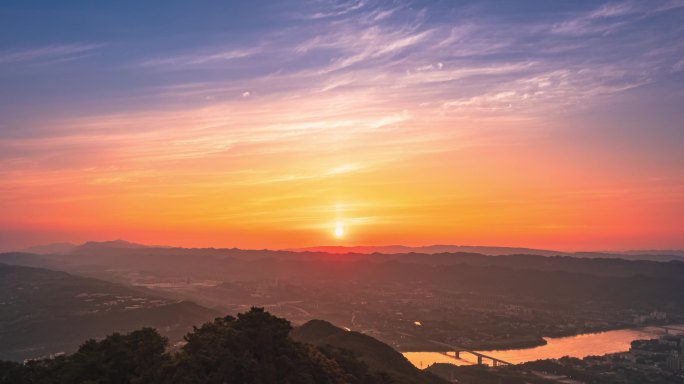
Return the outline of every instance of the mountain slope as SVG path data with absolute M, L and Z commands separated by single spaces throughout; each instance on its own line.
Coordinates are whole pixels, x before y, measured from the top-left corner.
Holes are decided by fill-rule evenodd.
M 152 295 L 144 290 L 131 288 L 95 279 L 85 278 L 47 269 L 15 266 L 0 264 L 0 359 L 22 360 L 59 352 L 72 352 L 84 339 L 102 337 L 114 331 L 127 331 L 145 326 L 155 327 L 172 340 L 180 340 L 183 334 L 194 324 L 200 323 L 216 316 L 216 312 L 189 302 L 175 302 Z
M 429 373 L 421 371 L 410 363 L 403 355 L 387 345 L 371 337 L 358 332 L 346 331 L 322 320 L 312 320 L 292 330 L 291 337 L 297 341 L 312 344 L 319 347 L 331 346 L 351 351 L 362 361 L 375 370 L 387 372 L 401 378 L 403 383 L 442 383 L 443 381 Z

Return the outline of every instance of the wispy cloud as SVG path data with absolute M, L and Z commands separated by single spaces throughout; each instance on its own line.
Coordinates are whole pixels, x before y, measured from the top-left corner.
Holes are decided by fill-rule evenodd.
M 56 45 L 48 45 L 35 48 L 20 50 L 4 51 L 0 52 L 0 63 L 10 63 L 34 61 L 55 60 L 67 60 L 71 58 L 79 57 L 87 53 L 91 53 L 104 45 L 100 44 L 58 44 Z
M 576 35 L 601 34 L 608 34 L 616 31 L 647 16 L 684 6 L 679 1 L 661 2 L 656 2 L 655 4 L 639 3 L 629 1 L 610 3 L 600 5 L 588 12 L 577 15 L 560 23 L 554 24 L 551 30 L 554 33 Z
M 155 69 L 162 69 L 166 68 L 173 69 L 179 69 L 214 64 L 239 59 L 244 59 L 258 54 L 264 50 L 260 47 L 248 47 L 239 49 L 227 50 L 222 49 L 206 50 L 201 52 L 156 58 L 142 60 L 138 65 L 142 67 L 149 67 Z
M 582 38 L 548 39 L 548 32 L 560 27 L 554 19 L 522 25 L 492 20 L 483 15 L 456 26 L 450 23 L 425 23 L 425 11 L 408 8 L 384 8 L 375 4 L 349 2 L 334 9 L 337 16 L 292 28 L 287 39 L 256 46 L 236 45 L 229 49 L 199 48 L 191 53 L 146 59 L 138 63 L 145 70 L 200 68 L 211 66 L 230 73 L 236 60 L 265 73 L 226 80 L 182 82 L 149 89 L 141 96 L 157 100 L 174 100 L 173 107 L 189 102 L 194 106 L 166 113 L 156 109 L 136 115 L 95 117 L 98 124 L 74 125 L 83 132 L 100 133 L 137 131 L 141 127 L 179 127 L 165 129 L 163 134 L 191 144 L 195 154 L 180 151 L 167 156 L 192 157 L 250 143 L 287 139 L 315 132 L 363 132 L 387 126 L 405 127 L 429 116 L 446 119 L 445 113 L 472 116 L 493 112 L 505 114 L 512 119 L 541 115 L 586 103 L 593 98 L 609 96 L 653 81 L 658 61 L 665 63 L 668 71 L 680 69 L 679 61 L 668 61 L 670 56 L 633 54 L 640 46 L 614 38 L 609 44 L 629 44 L 631 60 L 624 60 L 617 52 L 602 56 L 582 55 L 582 51 L 593 52 L 596 48 Z M 576 25 L 610 25 L 610 20 L 640 14 L 631 2 L 598 6 L 564 22 Z M 5 55 L 13 60 L 80 53 L 98 48 L 94 45 L 54 47 Z M 361 9 L 375 17 L 358 17 L 354 11 Z M 255 108 L 253 103 L 268 103 L 265 109 Z
M 362 0 L 348 0 L 350 1 L 334 2 L 335 1 L 327 3 L 329 10 L 316 12 L 308 16 L 313 19 L 318 19 L 334 17 L 343 16 L 360 9 L 367 5 L 367 2 Z

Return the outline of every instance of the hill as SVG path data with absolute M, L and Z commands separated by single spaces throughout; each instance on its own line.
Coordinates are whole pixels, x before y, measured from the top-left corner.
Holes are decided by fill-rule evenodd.
M 134 243 L 119 239 L 117 240 L 97 242 L 95 241 L 90 241 L 80 245 L 76 246 L 69 250 L 69 253 L 81 254 L 82 253 L 96 252 L 109 249 L 139 249 L 148 248 L 148 246 L 142 244 Z
M 618 252 L 566 252 L 551 250 L 515 247 L 483 246 L 448 245 L 436 245 L 412 247 L 399 245 L 390 245 L 388 246 L 321 246 L 291 249 L 288 251 L 299 252 L 307 252 L 337 254 L 382 254 L 386 255 L 417 254 L 431 255 L 442 254 L 474 254 L 490 256 L 502 256 L 517 255 L 550 257 L 565 256 L 580 258 L 619 259 L 632 260 L 641 260 L 662 262 L 673 261 L 684 261 L 684 251 L 678 250 L 641 250 Z
M 82 345 L 76 353 L 55 358 L 29 362 L 25 365 L 9 362 L 0 362 L 0 384 L 10 383 L 14 384 L 81 383 L 91 382 L 108 383 L 207 383 L 255 383 L 268 384 L 275 383 L 320 384 L 385 384 L 407 382 L 418 383 L 426 381 L 416 381 L 387 372 L 374 371 L 348 351 L 329 348 L 320 348 L 293 340 L 290 336 L 292 328 L 287 320 L 273 316 L 258 307 L 236 317 L 228 316 L 201 325 L 185 336 L 186 343 L 176 352 L 169 352 L 167 340 L 152 329 L 146 328 L 123 335 L 116 333 L 100 341 L 89 340 Z M 446 383 L 436 378 L 434 383 Z
M 77 246 L 76 244 L 65 242 L 59 242 L 61 243 L 56 243 L 41 245 L 34 246 L 23 249 L 22 252 L 32 253 L 37 254 L 58 254 L 65 253 L 69 252 Z
M 172 340 L 180 340 L 191 326 L 216 316 L 216 312 L 189 302 L 176 302 L 153 295 L 145 290 L 131 288 L 95 279 L 85 278 L 47 269 L 0 264 L 0 359 L 20 360 L 62 352 L 73 352 L 84 339 L 102 337 L 114 331 L 128 331 L 145 326 L 155 327 Z
M 410 363 L 403 355 L 387 345 L 374 338 L 358 332 L 349 331 L 339 328 L 328 322 L 321 320 L 312 320 L 292 330 L 291 335 L 294 340 L 315 345 L 319 347 L 330 346 L 351 351 L 362 361 L 375 370 L 388 372 L 401 379 L 401 383 L 442 383 L 442 380 L 431 374 L 421 371 Z

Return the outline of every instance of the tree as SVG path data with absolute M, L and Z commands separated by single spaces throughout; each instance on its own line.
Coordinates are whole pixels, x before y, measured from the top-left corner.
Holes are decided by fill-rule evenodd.
M 0 362 L 0 383 L 25 384 L 79 383 L 96 384 L 152 383 L 261 384 L 388 384 L 394 382 L 388 374 L 369 373 L 368 367 L 346 351 L 332 348 L 320 349 L 311 345 L 299 343 L 290 338 L 291 325 L 287 320 L 273 316 L 261 308 L 253 308 L 247 312 L 236 317 L 227 316 L 194 328 L 192 332 L 185 336 L 186 343 L 175 355 L 165 352 L 169 343 L 153 329 L 146 328 L 123 335 L 118 333 L 113 334 L 100 341 L 87 340 L 74 355 L 54 359 L 34 361 L 27 364 Z

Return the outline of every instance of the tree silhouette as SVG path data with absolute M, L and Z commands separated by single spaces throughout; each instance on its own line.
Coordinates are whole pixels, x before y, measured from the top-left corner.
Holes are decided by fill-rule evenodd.
M 108 384 L 141 383 L 271 384 L 387 384 L 395 382 L 389 374 L 371 373 L 366 365 L 355 358 L 350 352 L 329 347 L 319 348 L 292 340 L 289 335 L 292 328 L 287 320 L 273 316 L 261 308 L 254 308 L 236 317 L 228 316 L 201 325 L 185 336 L 186 343 L 178 352 L 167 352 L 168 341 L 151 328 L 146 328 L 123 335 L 118 333 L 113 334 L 100 341 L 88 340 L 74 354 L 54 359 L 33 361 L 26 364 L 0 362 L 0 384 L 34 384 L 69 383 Z

